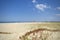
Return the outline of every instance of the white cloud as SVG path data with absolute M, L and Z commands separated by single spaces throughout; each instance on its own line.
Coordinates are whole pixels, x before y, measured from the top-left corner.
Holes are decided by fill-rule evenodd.
M 47 8 L 51 8 L 50 7 L 44 4 L 36 4 L 36 6 L 35 7 L 40 10 L 43 11 Z
M 43 11 L 48 8 L 49 8 L 51 7 L 44 4 L 39 4 L 37 0 L 32 0 L 32 3 L 36 5 L 34 5 L 36 9 L 37 8 L 39 10 Z
M 60 10 L 60 7 L 55 8 L 59 10 Z
M 36 3 L 36 0 L 32 0 L 33 3 Z

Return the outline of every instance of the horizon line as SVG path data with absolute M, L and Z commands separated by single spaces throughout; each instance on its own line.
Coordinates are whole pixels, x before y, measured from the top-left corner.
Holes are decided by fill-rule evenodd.
M 60 21 L 0 21 L 0 23 L 20 23 L 31 22 L 60 22 Z

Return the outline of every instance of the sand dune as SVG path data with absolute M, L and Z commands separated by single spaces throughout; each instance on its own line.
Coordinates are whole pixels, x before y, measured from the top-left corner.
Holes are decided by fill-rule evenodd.
M 19 40 L 19 37 L 22 37 L 22 35 L 25 35 L 27 32 L 30 32 L 30 31 L 37 30 L 37 29 L 40 29 L 43 28 L 43 29 L 49 29 L 49 30 L 57 30 L 57 31 L 60 30 L 60 22 L 27 22 L 27 23 L 0 23 L 0 40 Z M 59 34 L 60 35 L 60 32 L 58 32 L 56 35 L 54 34 L 55 36 L 57 36 L 56 38 L 58 38 L 59 37 L 60 38 Z M 52 40 L 52 39 L 51 40 Z M 60 40 L 60 39 L 59 39 Z

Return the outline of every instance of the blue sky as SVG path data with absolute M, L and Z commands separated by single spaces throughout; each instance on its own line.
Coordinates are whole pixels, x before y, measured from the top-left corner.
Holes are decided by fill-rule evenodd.
M 5 21 L 60 21 L 60 0 L 0 0 L 0 21 L 4 22 Z

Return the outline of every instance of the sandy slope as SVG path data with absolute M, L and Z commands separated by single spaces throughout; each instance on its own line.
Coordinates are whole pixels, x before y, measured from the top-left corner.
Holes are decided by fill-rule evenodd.
M 45 22 L 32 22 L 28 23 L 0 23 L 0 32 L 9 32 L 13 34 L 2 34 L 4 35 L 0 34 L 0 40 L 18 40 L 19 36 L 21 36 L 25 34 L 27 32 L 33 31 L 33 30 L 41 28 L 45 28 L 53 30 L 57 29 L 55 30 L 60 30 L 60 21 L 59 23 L 57 22 L 58 23 L 54 22 L 55 23 L 49 22 L 51 23 L 47 22 L 49 23 Z M 58 33 L 56 34 L 57 38 L 60 34 Z M 54 33 L 54 35 L 55 35 L 55 34 Z M 60 40 L 60 39 L 59 38 L 59 40 Z

